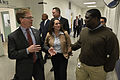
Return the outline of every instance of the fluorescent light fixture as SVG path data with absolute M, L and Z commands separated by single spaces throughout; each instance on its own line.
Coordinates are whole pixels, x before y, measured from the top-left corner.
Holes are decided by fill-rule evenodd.
M 97 7 L 95 6 L 86 6 L 89 7 Z
M 96 4 L 96 2 L 85 2 L 87 3 L 83 3 L 86 4 Z

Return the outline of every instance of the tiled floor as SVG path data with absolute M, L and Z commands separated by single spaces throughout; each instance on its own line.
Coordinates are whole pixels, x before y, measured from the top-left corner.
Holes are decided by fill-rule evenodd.
M 5 56 L 0 57 L 0 80 L 8 80 L 12 79 L 13 76 L 15 72 L 15 60 L 12 60 L 8 59 L 7 54 L 7 43 L 4 43 L 4 52 Z M 80 50 L 78 50 L 72 53 L 75 53 L 73 55 L 69 60 L 68 67 L 68 71 L 67 69 L 68 73 L 68 75 L 67 73 L 68 77 L 68 80 L 76 80 L 75 75 L 75 71 L 77 63 L 77 58 L 80 52 Z M 53 72 L 50 72 L 51 66 L 52 68 L 51 61 L 52 60 L 48 59 L 46 64 L 45 65 L 45 76 L 46 80 L 54 80 Z M 78 38 L 73 38 L 71 35 L 71 39 L 72 43 L 76 42 Z M 106 79 L 109 80 L 118 80 L 116 79 Z

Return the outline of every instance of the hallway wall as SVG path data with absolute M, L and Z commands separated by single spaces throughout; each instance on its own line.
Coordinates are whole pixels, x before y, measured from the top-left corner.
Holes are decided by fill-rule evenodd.
M 61 16 L 62 16 L 68 19 L 69 21 L 69 25 L 71 26 L 73 22 L 73 21 L 77 15 L 81 14 L 81 8 L 73 3 L 72 1 L 71 4 L 71 9 L 69 9 L 69 1 L 67 0 L 45 0 L 43 1 L 48 3 L 46 4 L 44 4 L 44 13 L 47 13 L 49 17 L 49 19 L 53 18 L 52 13 L 52 8 L 55 7 L 59 7 L 61 11 Z M 71 17 L 71 15 L 72 15 L 72 16 Z M 70 26 L 70 28 L 71 28 L 71 27 Z
M 71 25 L 71 12 L 72 14 L 72 19 L 74 19 L 76 15 L 82 14 L 81 13 L 81 9 L 79 8 L 80 7 L 71 2 L 71 11 L 69 8 L 69 1 L 67 0 L 44 0 L 44 2 L 47 2 L 47 4 L 38 4 L 38 2 L 42 2 L 43 0 L 9 0 L 9 5 L 4 5 L 0 4 L 0 7 L 5 7 L 3 8 L 8 7 L 15 9 L 13 8 L 20 8 L 29 7 L 31 9 L 33 17 L 34 17 L 33 26 L 38 29 L 39 29 L 39 25 L 41 21 L 41 16 L 43 13 L 47 13 L 50 19 L 52 18 L 52 8 L 56 6 L 60 8 L 61 10 L 61 15 L 69 20 L 69 24 Z
M 117 35 L 119 42 L 119 46 L 120 44 L 120 4 L 115 8 L 111 8 L 105 7 L 104 14 L 104 15 L 107 19 L 107 26 L 113 29 L 113 32 Z
M 61 15 L 64 17 L 68 18 L 69 10 L 75 15 L 79 15 L 77 14 L 81 13 L 81 9 L 79 8 L 80 7 L 71 2 L 71 11 L 69 8 L 69 1 L 65 0 L 45 0 L 43 1 L 48 3 L 44 5 L 44 12 L 48 14 L 50 19 L 53 17 L 52 14 L 52 8 L 55 7 L 59 7 L 61 10 Z
M 3 8 L 7 7 L 14 8 L 12 9 L 17 8 L 22 8 L 29 7 L 31 9 L 32 13 L 32 14 L 34 18 L 33 21 L 34 19 L 33 24 L 33 25 L 35 28 L 39 28 L 39 27 L 41 16 L 43 12 L 43 5 L 40 5 L 37 3 L 44 0 L 9 0 L 9 5 L 4 5 L 0 4 L 0 8 L 3 7 Z
M 41 21 L 41 16 L 44 12 L 43 4 L 38 4 L 38 2 L 44 1 L 42 0 L 24 0 L 25 2 L 25 7 L 30 7 L 30 8 L 32 12 L 33 18 L 34 16 L 33 21 L 33 26 L 38 29 L 41 27 L 39 25 Z

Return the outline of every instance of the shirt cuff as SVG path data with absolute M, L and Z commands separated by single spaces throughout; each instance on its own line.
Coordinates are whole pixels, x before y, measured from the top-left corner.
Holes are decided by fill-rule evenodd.
M 26 50 L 27 54 L 29 54 L 28 49 L 27 47 Z

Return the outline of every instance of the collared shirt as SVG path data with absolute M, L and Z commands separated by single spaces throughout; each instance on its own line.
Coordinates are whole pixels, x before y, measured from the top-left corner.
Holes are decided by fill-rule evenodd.
M 88 28 L 90 29 L 89 30 L 93 31 L 101 27 L 102 25 L 101 23 L 99 26 L 93 29 Z
M 25 28 L 21 26 L 20 27 L 26 39 L 27 40 L 28 40 L 27 35 L 26 28 Z M 30 34 L 34 45 L 35 44 L 36 44 L 35 38 L 31 29 L 29 27 Z M 26 49 L 27 50 L 27 54 L 29 54 L 28 50 Z
M 57 18 L 60 20 L 61 18 L 61 16 Z
M 58 36 L 57 37 L 53 31 L 52 35 L 53 35 L 55 39 L 54 42 L 54 46 L 53 47 L 57 53 L 62 53 L 60 41 L 59 37 L 61 34 L 65 34 L 64 33 L 60 31 Z
M 76 19 L 75 26 L 78 26 L 78 19 Z
M 48 20 L 47 18 L 44 22 L 44 27 L 45 25 Z
M 78 19 L 81 20 L 81 18 Z

